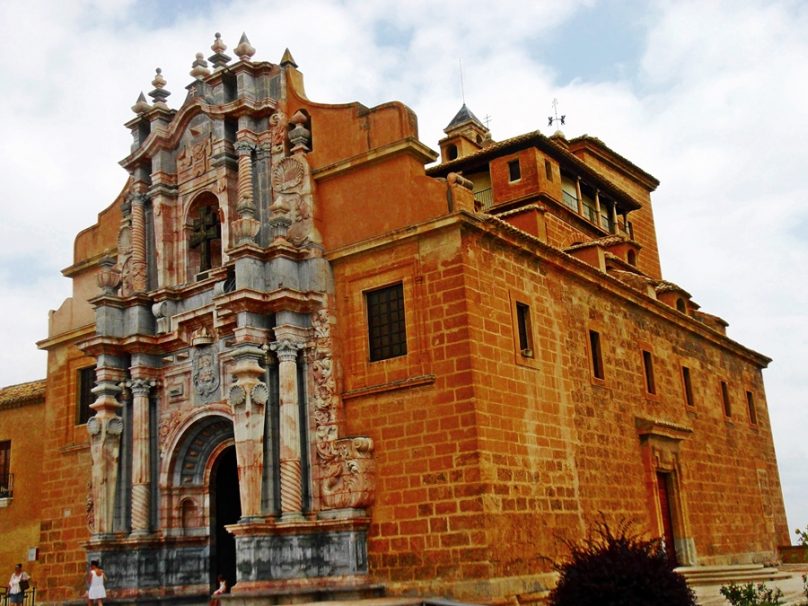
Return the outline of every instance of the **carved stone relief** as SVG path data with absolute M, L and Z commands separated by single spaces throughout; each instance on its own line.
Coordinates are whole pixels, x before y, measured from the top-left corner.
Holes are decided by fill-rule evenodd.
M 212 346 L 203 346 L 194 348 L 193 352 L 192 369 L 192 379 L 195 392 L 203 402 L 208 402 L 214 400 L 219 387 L 220 381 L 216 352 Z
M 373 456 L 374 442 L 368 437 L 338 438 L 337 409 L 339 402 L 333 370 L 333 349 L 330 333 L 331 317 L 326 309 L 320 309 L 312 318 L 314 343 L 311 364 L 314 387 L 312 397 L 316 453 L 322 471 L 321 496 L 325 508 L 361 508 L 372 504 L 375 488 L 375 470 Z

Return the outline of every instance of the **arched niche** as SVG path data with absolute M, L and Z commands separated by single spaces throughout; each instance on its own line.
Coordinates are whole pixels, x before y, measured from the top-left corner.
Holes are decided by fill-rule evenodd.
M 206 272 L 222 265 L 222 245 L 221 212 L 217 196 L 210 192 L 206 191 L 196 196 L 189 206 L 185 223 L 187 281 L 207 278 Z

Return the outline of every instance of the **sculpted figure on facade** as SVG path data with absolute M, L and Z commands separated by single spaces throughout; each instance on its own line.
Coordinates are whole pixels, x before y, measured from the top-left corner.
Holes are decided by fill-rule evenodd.
M 314 385 L 313 402 L 313 416 L 315 423 L 315 446 L 321 470 L 321 495 L 325 509 L 367 507 L 373 502 L 375 486 L 375 465 L 373 457 L 374 442 L 369 437 L 338 438 L 338 411 L 339 401 L 333 369 L 333 347 L 331 339 L 331 316 L 324 307 L 312 316 L 312 330 L 314 339 L 311 364 Z
M 269 121 L 270 125 L 270 129 L 271 153 L 284 153 L 287 134 L 287 129 L 288 123 L 285 114 L 281 111 L 277 111 L 271 116 Z

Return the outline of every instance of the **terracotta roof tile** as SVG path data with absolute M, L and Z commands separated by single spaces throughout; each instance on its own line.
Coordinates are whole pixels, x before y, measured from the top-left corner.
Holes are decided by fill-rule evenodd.
M 40 400 L 44 400 L 46 381 L 44 379 L 35 381 L 8 386 L 0 389 L 0 408 L 11 407 Z

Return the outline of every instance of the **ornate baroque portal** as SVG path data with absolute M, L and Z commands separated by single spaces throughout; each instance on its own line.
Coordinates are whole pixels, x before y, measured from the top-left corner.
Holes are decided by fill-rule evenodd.
M 95 415 L 88 424 L 92 445 L 92 536 L 88 552 L 121 572 L 110 580 L 120 596 L 206 593 L 218 572 L 228 577 L 235 592 L 271 590 L 279 585 L 360 585 L 367 574 L 367 508 L 374 495 L 373 440 L 364 436 L 342 437 L 342 407 L 332 339 L 332 280 L 316 226 L 314 187 L 307 155 L 312 145 L 310 118 L 283 95 L 293 62 L 290 55 L 279 65 L 254 61 L 246 36 L 236 50 L 241 60 L 232 65 L 218 34 L 209 62 L 198 55 L 191 72 L 194 79 L 180 110 L 168 110 L 166 81 L 158 68 L 149 104 L 141 94 L 129 125 L 134 141 L 131 154 L 122 163 L 131 176 L 121 214 L 117 256 L 103 260 L 99 283 L 104 294 L 94 299 L 97 331 L 81 348 L 96 359 Z

